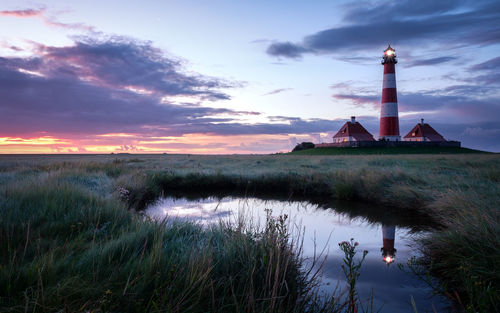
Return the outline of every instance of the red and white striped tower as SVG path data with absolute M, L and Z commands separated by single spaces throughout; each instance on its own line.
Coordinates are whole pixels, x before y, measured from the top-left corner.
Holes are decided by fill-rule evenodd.
M 399 129 L 397 94 L 395 72 L 395 65 L 397 62 L 395 51 L 390 45 L 384 52 L 382 63 L 384 65 L 383 86 L 382 93 L 380 122 L 379 139 L 391 141 L 400 141 L 401 139 Z

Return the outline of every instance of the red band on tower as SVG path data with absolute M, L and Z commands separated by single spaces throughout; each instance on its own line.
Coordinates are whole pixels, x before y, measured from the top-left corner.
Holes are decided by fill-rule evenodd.
M 396 88 L 383 88 L 382 95 L 382 103 L 395 102 L 397 103 L 397 93 Z
M 394 74 L 395 72 L 395 64 L 396 62 L 397 64 L 397 60 L 394 60 L 395 63 L 381 63 L 384 65 L 384 74 L 388 74 L 390 73 Z M 395 59 L 395 55 L 394 53 L 394 57 Z M 394 49 L 393 51 L 395 51 Z
M 391 136 L 399 136 L 399 122 L 398 117 L 381 117 L 380 120 L 380 131 L 379 135 L 380 137 Z M 393 135 L 396 134 L 398 135 Z

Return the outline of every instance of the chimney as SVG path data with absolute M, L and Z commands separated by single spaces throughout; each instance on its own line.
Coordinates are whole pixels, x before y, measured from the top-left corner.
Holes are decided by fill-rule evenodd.
M 355 122 L 355 116 L 351 116 L 351 123 L 354 124 L 355 124 L 356 120 Z
M 424 124 L 424 120 L 425 119 L 421 118 L 421 123 L 422 127 Z

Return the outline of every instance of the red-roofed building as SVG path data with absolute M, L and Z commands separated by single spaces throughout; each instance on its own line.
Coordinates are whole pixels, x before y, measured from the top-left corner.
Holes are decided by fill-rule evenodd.
M 411 141 L 430 142 L 428 141 L 435 142 L 445 141 L 447 140 L 428 124 L 426 122 L 425 124 L 423 119 L 421 119 L 421 123 L 417 124 L 405 137 L 404 135 L 404 141 Z
M 360 123 L 355 121 L 354 115 L 349 123 L 349 121 L 344 124 L 333 138 L 333 143 L 349 142 L 360 141 L 375 141 L 373 135 L 368 132 Z

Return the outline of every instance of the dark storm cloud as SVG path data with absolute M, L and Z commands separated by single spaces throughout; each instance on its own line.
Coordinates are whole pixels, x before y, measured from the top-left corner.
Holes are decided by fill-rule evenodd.
M 370 2 L 348 7 L 344 19 L 344 25 L 324 30 L 307 36 L 300 43 L 276 42 L 268 46 L 267 53 L 273 56 L 299 58 L 305 53 L 331 53 L 356 49 L 371 49 L 378 48 L 388 42 L 400 44 L 417 43 L 432 41 L 450 45 L 485 45 L 496 44 L 500 42 L 500 3 L 496 1 L 481 1 L 473 2 L 451 1 L 426 1 L 409 0 L 405 1 L 388 1 L 375 5 Z
M 179 61 L 166 57 L 157 49 L 146 43 L 116 37 L 107 41 L 90 40 L 80 41 L 69 47 L 55 47 L 39 46 L 37 55 L 27 58 L 0 58 L 0 91 L 2 95 L 0 102 L 0 131 L 4 134 L 17 134 L 41 131 L 64 133 L 81 133 L 94 134 L 108 132 L 136 131 L 144 126 L 221 122 L 227 119 L 208 117 L 220 114 L 242 114 L 231 110 L 210 108 L 193 105 L 173 105 L 161 100 L 164 96 L 190 96 L 198 98 L 217 100 L 230 98 L 226 94 L 213 89 L 229 86 L 217 79 L 198 75 L 194 76 L 185 74 Z M 143 94 L 132 91 L 136 89 L 145 90 Z
M 117 132 L 138 131 L 144 126 L 164 126 L 198 122 L 224 121 L 224 119 L 206 118 L 206 116 L 221 113 L 230 113 L 230 110 L 208 108 L 193 106 L 179 106 L 161 103 L 157 98 L 149 96 L 139 95 L 127 90 L 120 90 L 94 85 L 76 78 L 72 79 L 67 76 L 47 78 L 19 72 L 1 67 L 0 72 L 0 91 L 2 95 L 0 110 L 0 133 L 5 134 L 22 134 L 42 131 L 60 133 L 98 134 L 105 132 Z
M 259 112 L 240 111 L 196 105 L 201 99 L 216 100 L 230 99 L 227 94 L 218 90 L 237 85 L 215 78 L 194 74 L 186 74 L 179 60 L 169 57 L 148 43 L 120 37 L 114 37 L 107 40 L 84 39 L 76 41 L 73 46 L 53 47 L 38 45 L 35 56 L 21 58 L 17 57 L 0 58 L 0 134 L 17 136 L 43 132 L 71 136 L 94 135 L 108 133 L 127 132 L 162 136 L 201 132 L 226 135 L 245 134 L 305 133 L 331 130 L 331 120 L 306 120 L 285 117 L 278 122 L 247 125 L 234 119 L 242 115 L 259 115 Z M 177 96 L 192 98 L 194 103 L 177 105 L 168 100 Z
M 229 99 L 226 94 L 213 91 L 214 88 L 225 88 L 230 86 L 218 79 L 208 77 L 187 75 L 181 72 L 181 62 L 164 56 L 161 50 L 154 47 L 148 42 L 143 42 L 122 37 L 114 37 L 107 40 L 100 40 L 85 38 L 76 42 L 74 46 L 66 47 L 40 47 L 45 67 L 41 68 L 45 74 L 57 76 L 73 76 L 93 80 L 100 84 L 116 88 L 130 87 L 150 91 L 160 95 L 173 95 L 196 96 L 212 99 Z
M 267 48 L 266 52 L 270 55 L 277 56 L 281 56 L 291 58 L 299 58 L 301 57 L 303 53 L 310 52 L 311 50 L 305 48 L 299 45 L 294 44 L 290 42 L 276 42 L 274 43 L 273 43 Z

